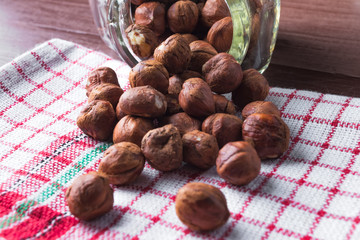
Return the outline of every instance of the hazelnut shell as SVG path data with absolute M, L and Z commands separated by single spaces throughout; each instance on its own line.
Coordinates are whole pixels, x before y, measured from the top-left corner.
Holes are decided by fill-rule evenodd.
M 192 33 L 197 25 L 199 15 L 197 4 L 191 1 L 186 1 L 180 0 L 172 4 L 168 10 L 167 13 L 168 24 L 171 31 L 175 33 Z
M 137 24 L 146 26 L 154 32 L 158 36 L 164 33 L 165 32 L 166 24 L 166 13 L 165 6 L 162 4 L 158 2 L 145 2 L 136 8 L 134 17 L 135 19 L 135 23 Z
M 246 105 L 241 112 L 243 120 L 244 120 L 250 115 L 254 113 L 261 113 L 272 114 L 276 115 L 280 117 L 280 112 L 276 105 L 269 101 L 255 101 Z
M 225 52 L 229 51 L 232 44 L 233 36 L 233 27 L 232 18 L 230 17 L 226 17 L 222 19 L 221 19 L 214 23 L 208 32 L 207 37 L 207 41 L 219 52 Z

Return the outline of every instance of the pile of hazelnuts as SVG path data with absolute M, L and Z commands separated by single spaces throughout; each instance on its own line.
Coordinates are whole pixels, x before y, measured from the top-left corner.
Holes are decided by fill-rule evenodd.
M 152 168 L 161 171 L 172 171 L 180 168 L 184 162 L 204 170 L 216 166 L 217 174 L 229 183 L 240 186 L 248 184 L 258 176 L 261 166 L 261 160 L 280 157 L 287 149 L 289 144 L 289 129 L 280 116 L 280 112 L 274 104 L 265 100 L 269 92 L 269 85 L 266 79 L 255 69 L 242 70 L 241 66 L 227 51 L 231 46 L 221 47 L 211 41 L 211 29 L 227 19 L 227 15 L 217 20 L 207 14 L 215 10 L 228 9 L 224 0 L 206 0 L 201 11 L 193 1 L 177 1 L 167 9 L 167 25 L 173 33 L 149 53 L 143 54 L 149 49 L 142 39 L 145 31 L 151 31 L 159 36 L 165 32 L 166 24 L 157 22 L 159 15 L 164 16 L 166 4 L 155 2 L 139 3 L 135 11 L 135 24 L 128 28 L 127 33 L 130 42 L 139 56 L 146 58 L 153 57 L 142 61 L 132 68 L 129 75 L 130 89 L 124 92 L 119 85 L 115 72 L 107 67 L 98 68 L 90 73 L 86 86 L 88 102 L 77 119 L 77 125 L 86 134 L 95 139 L 102 141 L 112 140 L 114 144 L 106 150 L 99 164 L 98 171 L 81 176 L 67 189 L 66 198 L 71 213 L 80 219 L 91 220 L 111 210 L 113 203 L 113 191 L 110 185 L 123 185 L 134 181 L 142 172 L 146 160 Z M 225 197 L 218 188 L 204 183 L 193 182 L 185 185 L 178 192 L 175 203 L 176 212 L 180 220 L 191 229 L 198 231 L 211 230 L 223 225 L 230 216 Z M 208 23 L 211 27 L 207 36 L 208 41 L 196 40 L 189 43 L 189 39 L 178 33 L 185 33 L 189 36 L 198 26 L 198 18 L 201 24 Z M 232 93 L 232 101 L 221 95 L 227 93 Z M 215 43 L 223 42 L 220 37 L 215 37 Z M 220 3 L 225 4 L 225 9 L 218 7 Z M 241 116 L 235 115 L 241 111 Z M 213 14 L 221 15 L 217 11 Z

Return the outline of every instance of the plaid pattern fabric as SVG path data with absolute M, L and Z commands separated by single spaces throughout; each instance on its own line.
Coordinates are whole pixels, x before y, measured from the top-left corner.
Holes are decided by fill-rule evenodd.
M 282 117 L 289 127 L 291 134 L 290 147 L 280 159 L 263 161 L 260 175 L 247 186 L 239 187 L 227 183 L 217 175 L 215 167 L 203 172 L 187 165 L 176 171 L 164 173 L 153 169 L 147 164 L 139 179 L 127 186 L 114 187 L 114 209 L 99 219 L 89 222 L 80 221 L 70 214 L 64 200 L 65 191 L 77 176 L 96 169 L 103 153 L 112 143 L 95 141 L 82 133 L 77 127 L 75 121 L 79 112 L 86 102 L 85 83 L 90 71 L 100 66 L 109 66 L 116 70 L 122 89 L 128 89 L 127 75 L 130 67 L 103 54 L 63 40 L 55 39 L 44 43 L 14 60 L 0 69 L 0 237 L 7 239 L 197 239 L 344 239 L 360 239 L 360 99 L 290 89 L 272 88 L 268 99 L 276 104 L 282 112 Z M 175 213 L 174 202 L 177 190 L 186 183 L 193 181 L 204 182 L 219 187 L 226 197 L 231 216 L 225 225 L 214 231 L 203 233 L 193 232 L 180 222 Z

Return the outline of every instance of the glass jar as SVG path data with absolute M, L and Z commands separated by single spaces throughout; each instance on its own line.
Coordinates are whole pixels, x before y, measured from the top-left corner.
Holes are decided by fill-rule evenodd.
M 238 62 L 242 64 L 243 69 L 254 68 L 258 70 L 262 73 L 269 65 L 275 45 L 278 29 L 280 13 L 280 0 L 225 0 L 229 8 L 233 23 L 233 40 L 229 53 L 235 57 Z M 130 0 L 89 0 L 94 20 L 100 35 L 106 45 L 115 51 L 128 65 L 132 67 L 142 60 L 134 54 L 128 43 L 125 33 L 125 29 L 130 25 L 134 23 L 132 5 Z

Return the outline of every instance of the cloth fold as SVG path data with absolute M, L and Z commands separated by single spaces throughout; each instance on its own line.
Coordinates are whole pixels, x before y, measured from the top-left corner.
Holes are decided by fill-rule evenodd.
M 100 66 L 111 66 L 117 73 L 121 87 L 125 90 L 129 87 L 127 77 L 130 67 L 103 54 L 73 43 L 58 39 L 51 39 L 0 68 L 0 236 L 7 239 L 210 239 L 360 239 L 360 99 L 293 89 L 272 88 L 267 99 L 277 105 L 281 111 L 283 120 L 288 124 L 291 133 L 290 148 L 278 159 L 262 161 L 261 174 L 248 185 L 240 187 L 229 184 L 218 176 L 214 167 L 204 172 L 187 165 L 178 170 L 165 173 L 152 169 L 147 163 L 138 180 L 128 186 L 114 187 L 114 209 L 100 218 L 90 222 L 80 221 L 71 215 L 64 199 L 65 192 L 76 177 L 90 171 L 96 171 L 103 153 L 112 143 L 95 141 L 82 133 L 76 125 L 76 117 L 87 100 L 85 90 L 86 79 L 90 71 Z M 202 233 L 191 231 L 176 217 L 174 203 L 177 190 L 186 183 L 196 181 L 211 184 L 221 189 L 227 200 L 231 216 L 225 225 L 214 231 Z

